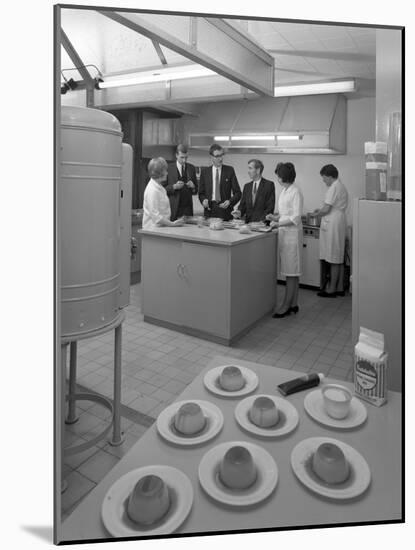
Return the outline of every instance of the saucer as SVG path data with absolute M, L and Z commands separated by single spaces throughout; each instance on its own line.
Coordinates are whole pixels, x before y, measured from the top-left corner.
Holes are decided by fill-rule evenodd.
M 187 446 L 196 445 L 208 441 L 217 435 L 223 427 L 224 419 L 221 410 L 215 405 L 207 401 L 199 400 L 187 400 L 174 403 L 165 408 L 159 415 L 156 422 L 158 433 L 165 439 L 170 442 L 178 445 Z M 191 435 L 183 434 L 177 431 L 174 426 L 174 418 L 179 408 L 184 404 L 189 402 L 196 403 L 201 407 L 203 414 L 206 419 L 206 425 L 201 431 Z
M 261 502 L 265 499 L 272 493 L 276 486 L 278 481 L 278 469 L 274 459 L 266 450 L 252 443 L 245 441 L 234 441 L 222 443 L 211 449 L 204 455 L 199 465 L 199 481 L 205 492 L 215 500 L 228 505 L 237 506 L 247 506 Z M 244 490 L 233 490 L 225 486 L 221 481 L 218 474 L 220 463 L 227 450 L 234 446 L 242 446 L 249 450 L 252 455 L 257 471 L 257 478 L 253 485 Z
M 193 489 L 189 478 L 181 471 L 173 467 L 162 465 L 154 465 L 139 468 L 131 471 L 119 478 L 110 488 L 106 494 L 102 503 L 101 514 L 104 525 L 110 534 L 115 537 L 150 536 L 172 533 L 181 525 L 188 515 L 191 509 L 193 501 Z M 167 484 L 171 501 L 170 507 L 165 516 L 150 526 L 142 525 L 130 520 L 126 512 L 126 503 L 138 480 L 147 475 L 157 475 Z
M 256 395 L 247 397 L 238 404 L 235 409 L 235 417 L 239 425 L 244 429 L 253 434 L 265 437 L 279 437 L 288 434 L 296 428 L 299 420 L 299 416 L 295 407 L 287 400 L 279 397 L 263 394 L 265 395 Z M 280 417 L 276 425 L 268 428 L 263 428 L 256 425 L 249 419 L 249 410 L 257 397 L 267 397 L 273 400 L 280 414 Z
M 304 407 L 307 412 L 313 419 L 326 426 L 342 429 L 350 429 L 359 426 L 364 423 L 367 417 L 367 410 L 364 404 L 355 397 L 352 397 L 350 405 L 350 411 L 347 417 L 343 419 L 335 419 L 329 416 L 324 409 L 323 398 L 320 388 L 306 394 L 304 401 Z
M 222 388 L 219 383 L 219 378 L 223 368 L 230 365 L 223 365 L 218 367 L 213 368 L 206 373 L 204 377 L 204 386 L 211 392 L 222 397 L 232 398 L 235 397 L 240 397 L 248 394 L 254 391 L 257 387 L 259 382 L 257 374 L 250 369 L 237 365 L 232 366 L 238 366 L 245 380 L 245 384 L 242 389 L 235 391 L 229 391 Z
M 361 454 L 357 452 L 354 448 L 341 441 L 335 439 L 324 437 L 312 437 L 304 440 L 297 444 L 291 454 L 291 465 L 294 472 L 298 479 L 308 488 L 312 491 L 326 497 L 337 500 L 343 500 L 355 498 L 363 493 L 369 486 L 371 479 L 370 469 L 366 461 Z M 350 470 L 350 477 L 345 481 L 338 484 L 329 484 L 320 479 L 312 470 L 310 466 L 313 455 L 319 445 L 326 442 L 335 444 L 339 446 L 343 452 L 349 464 Z

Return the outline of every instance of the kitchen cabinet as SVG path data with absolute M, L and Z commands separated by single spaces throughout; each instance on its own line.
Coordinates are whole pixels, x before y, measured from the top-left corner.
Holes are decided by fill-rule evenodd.
M 319 247 L 319 228 L 315 227 L 304 228 L 302 250 L 302 274 L 300 277 L 300 285 L 310 286 L 318 288 L 320 287 L 320 270 Z M 285 281 L 285 276 L 281 275 L 279 267 L 278 269 L 278 280 Z
M 353 206 L 353 265 L 352 288 L 352 326 L 353 344 L 357 343 L 361 326 L 383 333 L 385 337 L 385 349 L 389 353 L 388 364 L 388 385 L 391 390 L 401 391 L 402 383 L 402 229 L 401 211 L 402 207 L 401 202 L 387 202 L 355 199 Z
M 316 287 L 319 287 L 320 283 L 320 270 L 319 247 L 319 229 L 305 229 L 304 231 L 303 239 L 302 274 L 300 278 L 300 284 Z
M 142 241 L 142 310 L 145 321 L 157 324 L 224 344 L 229 346 L 249 330 L 254 323 L 273 310 L 275 304 L 276 250 L 276 234 L 258 234 L 243 235 L 234 230 L 213 231 L 206 227 L 185 226 L 181 228 L 159 228 L 141 231 Z

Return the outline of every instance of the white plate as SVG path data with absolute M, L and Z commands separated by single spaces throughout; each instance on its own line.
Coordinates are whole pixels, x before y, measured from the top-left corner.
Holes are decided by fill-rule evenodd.
M 232 365 L 225 365 L 213 368 L 206 373 L 204 377 L 204 385 L 208 390 L 217 395 L 230 398 L 239 397 L 246 395 L 252 392 L 257 388 L 259 382 L 257 374 L 250 369 L 234 364 Z M 236 391 L 228 391 L 223 389 L 219 384 L 219 378 L 222 371 L 225 366 L 237 366 L 240 370 L 246 382 L 244 387 L 240 390 Z
M 329 416 L 324 409 L 323 398 L 320 388 L 307 394 L 304 400 L 304 407 L 306 411 L 313 419 L 326 426 L 342 429 L 350 429 L 361 425 L 367 419 L 367 410 L 364 404 L 355 397 L 352 397 L 350 411 L 347 417 L 343 419 L 335 419 Z
M 253 434 L 265 437 L 279 437 L 288 434 L 296 428 L 299 420 L 299 416 L 295 407 L 285 399 L 271 395 L 262 394 L 247 397 L 239 403 L 235 409 L 235 417 L 239 425 L 244 429 Z M 253 403 L 258 397 L 267 397 L 273 400 L 280 414 L 279 422 L 274 426 L 269 428 L 262 428 L 252 423 L 249 417 L 249 411 Z
M 109 533 L 115 537 L 150 536 L 172 533 L 181 525 L 188 515 L 191 509 L 193 501 L 193 489 L 189 478 L 181 471 L 173 467 L 162 465 L 155 465 L 139 468 L 131 471 L 121 477 L 113 484 L 104 497 L 101 512 L 103 522 Z M 169 489 L 169 493 L 172 500 L 169 510 L 163 518 L 151 526 L 142 526 L 130 520 L 126 512 L 126 501 L 139 479 L 146 475 L 156 475 L 165 481 Z
M 341 500 L 354 498 L 362 494 L 369 486 L 371 479 L 371 475 L 369 467 L 365 459 L 352 447 L 343 442 L 331 438 L 323 437 L 312 437 L 304 440 L 297 444 L 293 450 L 291 456 L 291 465 L 294 472 L 298 479 L 307 487 L 314 492 L 326 497 L 337 500 Z M 314 453 L 320 444 L 326 442 L 333 443 L 339 446 L 343 452 L 349 464 L 351 471 L 349 478 L 343 483 L 334 485 L 328 484 L 318 478 L 312 471 L 310 467 L 310 462 Z
M 170 442 L 180 445 L 187 446 L 196 445 L 208 441 L 217 435 L 223 427 L 224 419 L 221 410 L 215 405 L 207 401 L 199 400 L 187 400 L 185 401 L 175 402 L 162 411 L 159 415 L 156 423 L 158 432 L 162 437 Z M 189 402 L 196 403 L 201 407 L 203 414 L 206 419 L 206 427 L 201 432 L 194 435 L 187 435 L 181 434 L 175 429 L 173 424 L 175 415 L 179 408 L 184 404 Z
M 204 490 L 214 499 L 225 504 L 236 506 L 246 506 L 258 503 L 265 499 L 272 493 L 276 486 L 278 481 L 278 469 L 274 459 L 266 450 L 252 443 L 245 441 L 233 441 L 220 444 L 208 451 L 203 457 L 199 465 L 199 480 Z M 253 485 L 244 490 L 231 490 L 221 483 L 218 476 L 218 468 L 223 457 L 229 448 L 235 446 L 243 446 L 249 450 L 252 455 L 255 464 L 257 468 L 257 478 Z

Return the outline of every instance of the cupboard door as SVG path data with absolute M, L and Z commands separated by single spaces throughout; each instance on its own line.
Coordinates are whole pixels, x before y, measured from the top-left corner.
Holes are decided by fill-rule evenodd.
M 229 337 L 230 323 L 230 274 L 229 257 L 230 251 L 228 247 L 203 245 L 188 243 L 183 243 L 182 256 L 184 266 L 183 273 L 183 324 L 188 327 L 226 338 Z
M 302 274 L 300 278 L 300 283 L 306 285 L 317 287 L 320 285 L 320 271 L 319 248 L 319 240 L 311 236 L 312 237 L 304 237 L 303 242 L 302 270 Z
M 144 315 L 176 324 L 182 324 L 183 296 L 183 281 L 180 266 L 183 263 L 181 259 L 182 243 L 173 239 L 147 236 L 143 234 L 142 245 L 142 272 L 141 276 L 142 286 L 142 310 Z

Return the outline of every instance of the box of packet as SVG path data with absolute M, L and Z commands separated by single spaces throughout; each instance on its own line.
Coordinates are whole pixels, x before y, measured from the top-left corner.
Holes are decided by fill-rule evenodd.
M 362 399 L 377 406 L 383 405 L 387 400 L 387 365 L 388 355 L 384 350 L 384 338 L 383 334 L 361 327 L 360 330 L 359 340 L 355 347 L 354 364 L 354 378 L 355 394 Z

